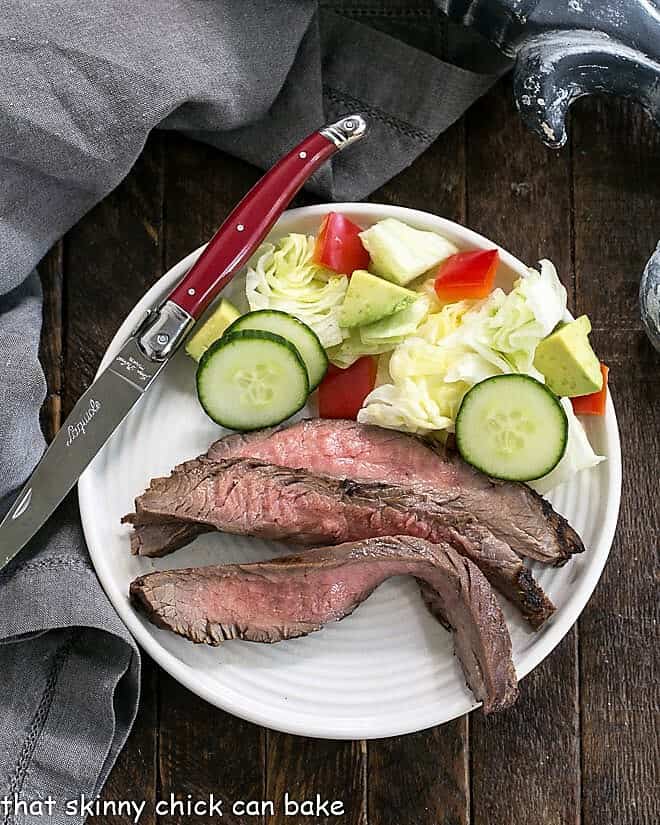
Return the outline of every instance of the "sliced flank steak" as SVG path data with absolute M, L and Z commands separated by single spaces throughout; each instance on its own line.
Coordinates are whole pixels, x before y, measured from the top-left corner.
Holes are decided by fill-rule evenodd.
M 293 468 L 304 468 L 311 473 L 361 481 L 381 481 L 402 486 L 411 485 L 434 489 L 457 514 L 471 516 L 486 526 L 520 555 L 555 565 L 562 565 L 575 553 L 583 552 L 584 547 L 578 535 L 563 517 L 554 511 L 551 504 L 525 484 L 493 480 L 466 464 L 457 453 L 446 449 L 441 445 L 393 430 L 362 424 L 349 420 L 307 419 L 282 428 L 228 436 L 215 442 L 206 454 L 209 459 L 254 458 L 266 463 Z
M 467 465 L 457 454 L 437 445 L 395 431 L 344 420 L 309 419 L 278 429 L 268 429 L 246 434 L 233 434 L 215 442 L 204 457 L 215 461 L 233 458 L 255 458 L 269 464 L 297 469 L 302 467 L 311 473 L 360 481 L 379 481 L 402 486 L 419 486 L 432 489 L 458 517 L 470 517 L 480 522 L 521 556 L 556 565 L 564 564 L 574 553 L 582 552 L 584 547 L 578 535 L 563 517 L 554 511 L 550 503 L 522 483 L 494 481 Z M 161 544 L 165 553 L 189 543 L 200 532 L 182 527 L 173 538 L 173 527 L 167 526 L 161 535 L 157 528 L 138 529 L 132 540 L 133 550 L 148 555 L 160 555 Z
M 392 576 L 411 575 L 423 583 L 424 596 L 430 609 L 454 635 L 455 651 L 463 668 L 468 685 L 487 713 L 509 707 L 517 697 L 517 680 L 511 656 L 511 642 L 502 612 L 485 578 L 471 562 L 445 543 L 433 544 L 417 538 L 390 536 L 314 550 L 265 562 L 226 565 L 157 572 L 139 577 L 129 586 L 132 603 L 156 625 L 196 642 L 216 645 L 233 638 L 271 643 L 306 635 L 350 614 L 383 582 Z
M 215 530 L 289 542 L 307 546 L 334 544 L 390 535 L 407 535 L 449 544 L 476 564 L 493 585 L 515 604 L 536 628 L 553 612 L 554 608 L 512 549 L 472 517 L 457 510 L 447 498 L 433 489 L 376 482 L 359 482 L 314 475 L 308 472 L 265 464 L 253 459 L 214 460 L 202 458 L 183 463 L 167 477 L 154 479 L 148 490 L 136 499 L 136 512 L 123 518 L 140 530 L 160 520 L 166 527 L 174 521 L 187 522 L 197 531 Z M 149 548 L 133 545 L 142 555 L 149 555 Z

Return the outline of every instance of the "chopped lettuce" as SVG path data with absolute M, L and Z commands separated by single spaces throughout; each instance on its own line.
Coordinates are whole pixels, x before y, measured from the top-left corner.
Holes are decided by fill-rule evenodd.
M 431 314 L 412 337 L 407 337 L 393 352 L 389 366 L 392 384 L 377 387 L 366 399 L 358 420 L 418 433 L 453 429 L 455 416 L 465 393 L 474 384 L 496 374 L 518 372 L 543 379 L 533 365 L 534 351 L 539 341 L 549 333 L 566 313 L 566 294 L 551 263 L 543 260 L 540 272 L 530 269 L 525 277 L 518 280 L 508 295 L 498 288 L 484 301 L 463 301 L 445 305 L 439 313 Z
M 373 323 L 359 327 L 360 338 L 364 344 L 392 341 L 395 339 L 393 346 L 401 341 L 406 336 L 413 334 L 428 313 L 430 302 L 426 296 L 421 295 L 411 305 L 387 317 Z
M 435 233 L 416 229 L 394 218 L 388 218 L 378 222 L 368 229 L 359 234 L 364 246 L 370 254 L 372 271 L 377 274 L 400 285 L 407 284 L 458 251 L 450 241 Z
M 342 368 L 346 368 L 364 355 L 378 355 L 390 352 L 408 336 L 414 334 L 421 322 L 427 315 L 429 304 L 428 299 L 422 294 L 411 306 L 399 311 L 388 317 L 373 323 L 352 329 L 349 336 L 339 345 L 328 350 L 328 355 L 331 362 Z
M 379 355 L 391 351 L 395 345 L 390 341 L 384 341 L 366 344 L 361 340 L 358 328 L 352 330 L 348 336 L 341 344 L 327 349 L 327 354 L 331 363 L 343 369 L 347 368 L 360 358 L 367 355 Z
M 348 277 L 330 272 L 312 261 L 315 238 L 299 234 L 289 234 L 275 244 L 265 243 L 257 252 L 247 272 L 246 281 L 246 295 L 251 310 L 266 309 L 276 309 L 290 313 L 305 323 L 315 331 L 322 345 L 326 348 L 340 344 L 346 334 L 338 325 L 339 312 L 348 286 Z
M 561 460 L 551 472 L 543 477 L 530 483 L 531 488 L 542 494 L 569 480 L 580 470 L 591 468 L 602 462 L 605 458 L 596 454 L 590 444 L 584 429 L 574 412 L 570 399 L 562 398 L 561 403 L 566 413 L 568 421 L 568 438 L 565 452 Z

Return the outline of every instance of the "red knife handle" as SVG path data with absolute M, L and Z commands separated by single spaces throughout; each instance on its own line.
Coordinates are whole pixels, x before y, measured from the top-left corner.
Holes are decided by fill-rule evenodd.
M 307 137 L 266 173 L 238 204 L 212 238 L 203 253 L 170 295 L 168 299 L 197 320 L 208 305 L 248 260 L 266 236 L 279 216 L 315 170 L 341 148 L 364 134 L 365 124 L 360 116 L 354 114 Z

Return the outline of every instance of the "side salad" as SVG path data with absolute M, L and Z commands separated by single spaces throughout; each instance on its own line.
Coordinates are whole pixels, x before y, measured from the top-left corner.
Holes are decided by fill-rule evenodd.
M 600 364 L 589 343 L 590 323 L 587 316 L 568 321 L 565 290 L 552 263 L 546 260 L 517 280 L 508 294 L 494 284 L 500 262 L 498 249 L 460 250 L 442 236 L 389 217 L 364 230 L 339 212 L 326 215 L 316 236 L 290 234 L 259 249 L 246 272 L 245 297 L 251 311 L 242 314 L 225 298 L 190 338 L 185 349 L 197 362 L 197 394 L 206 413 L 220 425 L 242 431 L 278 424 L 301 409 L 317 388 L 320 417 L 344 418 L 444 440 L 451 434 L 463 458 L 492 477 L 525 481 L 542 493 L 603 460 L 593 451 L 577 415 L 604 415 L 607 390 L 607 366 Z

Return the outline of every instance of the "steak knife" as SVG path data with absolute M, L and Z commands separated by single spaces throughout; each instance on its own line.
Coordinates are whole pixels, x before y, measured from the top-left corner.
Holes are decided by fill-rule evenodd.
M 147 312 L 115 358 L 79 399 L 0 525 L 0 571 L 8 564 L 45 522 L 72 488 L 93 458 L 157 378 L 209 304 L 245 264 L 264 239 L 280 215 L 313 172 L 333 155 L 363 137 L 368 129 L 363 116 L 353 114 L 326 126 L 304 139 L 259 180 L 224 221 L 196 262 L 164 301 Z

